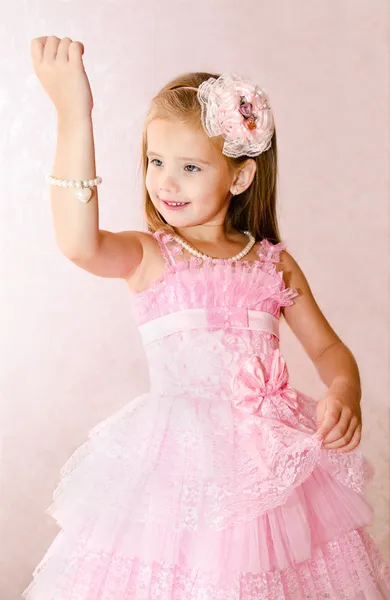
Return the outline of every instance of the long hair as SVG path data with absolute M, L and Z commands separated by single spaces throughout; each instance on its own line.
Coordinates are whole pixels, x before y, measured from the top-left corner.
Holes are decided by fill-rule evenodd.
M 233 196 L 230 202 L 226 216 L 226 225 L 240 231 L 249 230 L 255 237 L 257 242 L 267 237 L 273 244 L 281 241 L 276 212 L 277 178 L 277 153 L 276 132 L 273 133 L 270 149 L 251 159 L 256 161 L 256 173 L 251 184 L 243 193 Z M 146 133 L 148 124 L 155 118 L 170 119 L 177 120 L 196 129 L 202 128 L 201 117 L 201 107 L 194 90 L 182 89 L 182 86 L 198 87 L 202 82 L 212 77 L 217 79 L 220 75 L 203 72 L 191 72 L 180 75 L 166 84 L 152 100 L 150 107 L 145 120 L 142 138 L 142 150 L 141 165 L 143 176 L 143 201 L 147 227 L 148 231 L 154 232 L 163 226 L 168 230 L 174 231 L 154 206 L 145 184 L 146 174 L 148 165 L 147 152 L 147 138 Z M 236 158 L 223 155 L 227 162 L 230 170 L 235 169 L 250 157 L 244 156 Z M 222 136 L 210 137 L 210 141 L 222 154 L 223 140 Z

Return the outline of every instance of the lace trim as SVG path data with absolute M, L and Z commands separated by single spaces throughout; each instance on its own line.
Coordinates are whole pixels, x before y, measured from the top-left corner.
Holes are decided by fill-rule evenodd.
M 260 243 L 259 247 L 257 252 L 259 257 L 265 262 L 270 262 L 275 263 L 279 262 L 280 258 L 280 251 L 287 249 L 287 243 L 283 241 L 276 244 L 272 244 L 266 237 Z
M 201 306 L 209 308 L 217 308 L 225 306 L 266 311 L 278 317 L 281 306 L 291 306 L 294 302 L 294 298 L 299 295 L 298 291 L 292 288 L 286 288 L 280 271 L 276 274 L 270 273 L 258 261 L 252 269 L 242 268 L 236 271 L 230 266 L 216 268 L 205 263 L 201 268 L 189 266 L 187 262 L 178 262 L 175 266 L 166 264 L 163 274 L 151 283 L 147 289 L 134 293 L 132 299 L 133 311 L 139 324 L 167 313 L 188 308 L 197 308 Z
M 183 248 L 181 245 L 174 241 L 173 236 L 170 232 L 166 232 L 164 228 L 160 228 L 160 229 L 153 233 L 153 237 L 157 240 L 159 244 L 164 258 L 166 262 L 170 265 L 174 265 L 175 263 L 174 257 L 179 254 L 183 254 Z M 166 244 L 172 242 L 172 246 L 170 247 Z
M 167 561 L 151 562 L 124 555 L 120 551 L 86 552 L 81 545 L 86 542 L 81 538 L 79 545 L 74 549 L 71 564 L 65 562 L 66 568 L 59 575 L 56 569 L 55 560 L 46 555 L 34 572 L 34 579 L 22 594 L 27 600 L 53 597 L 69 600 L 79 598 L 115 600 L 119 598 L 137 600 L 255 600 L 358 600 L 377 600 L 389 598 L 390 588 L 390 567 L 371 535 L 364 530 L 356 529 L 313 550 L 312 558 L 282 570 L 271 570 L 264 572 L 251 572 L 249 564 L 246 571 L 231 571 L 224 569 L 214 572 L 189 567 L 184 564 L 172 564 Z

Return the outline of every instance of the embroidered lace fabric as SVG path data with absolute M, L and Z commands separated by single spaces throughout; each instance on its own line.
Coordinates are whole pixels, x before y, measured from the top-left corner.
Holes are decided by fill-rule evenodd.
M 65 463 L 48 512 L 62 529 L 34 571 L 33 580 L 22 595 L 28 600 L 319 600 L 390 600 L 390 567 L 365 528 L 372 521 L 372 510 L 363 493 L 375 470 L 358 448 L 348 454 L 323 449 L 313 435 L 316 431 L 315 400 L 289 385 L 287 367 L 279 349 L 279 338 L 265 331 L 240 328 L 246 310 L 262 311 L 279 318 L 281 307 L 292 305 L 299 291 L 287 287 L 276 266 L 286 243 L 257 242 L 257 261 L 212 261 L 185 257 L 182 247 L 163 229 L 154 233 L 166 261 L 165 271 L 147 290 L 131 295 L 138 326 L 180 310 L 203 308 L 209 316 L 207 328 L 178 331 L 145 346 L 150 375 L 150 391 L 135 398 L 91 430 L 87 439 Z

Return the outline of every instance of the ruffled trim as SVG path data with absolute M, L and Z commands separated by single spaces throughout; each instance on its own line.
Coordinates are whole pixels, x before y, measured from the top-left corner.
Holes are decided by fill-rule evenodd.
M 278 297 L 278 302 L 280 307 L 285 306 L 290 306 L 294 304 L 294 298 L 298 297 L 299 293 L 296 288 L 286 287 L 283 277 L 283 271 L 280 270 L 276 271 L 282 282 L 281 284 L 282 288 Z M 274 266 L 272 266 L 270 270 L 274 270 Z M 275 265 L 274 261 L 272 261 L 272 265 Z
M 168 232 L 164 227 L 159 228 L 159 229 L 152 233 L 152 236 L 160 242 L 165 244 L 174 239 L 172 233 Z
M 355 556 L 361 559 L 352 567 L 363 574 L 355 585 L 374 585 L 367 568 L 377 551 L 374 546 L 368 552 L 353 530 L 370 524 L 372 512 L 359 487 L 362 456 L 357 450 L 346 454 L 320 450 L 320 443 L 313 438 L 314 403 L 302 397 L 301 411 L 279 404 L 277 418 L 272 418 L 272 406 L 268 398 L 264 399 L 260 416 L 242 419 L 226 405 L 215 413 L 207 402 L 184 396 L 163 398 L 148 393 L 138 397 L 90 431 L 88 441 L 78 448 L 61 470 L 62 478 L 48 511 L 63 529 L 38 568 L 42 573 L 27 600 L 48 600 L 54 597 L 69 600 L 89 592 L 88 598 L 94 600 L 102 586 L 111 586 L 120 599 L 123 595 L 118 580 L 111 572 L 111 561 L 123 560 L 130 582 L 129 556 L 142 556 L 153 570 L 158 562 L 195 569 L 188 582 L 195 590 L 207 567 L 212 571 L 206 575 L 225 585 L 240 570 L 253 597 L 276 600 L 290 588 L 279 587 L 300 580 L 305 572 L 312 587 L 302 588 L 302 593 L 333 592 L 339 588 L 320 588 L 320 584 L 350 586 L 349 573 L 343 562 L 347 557 L 350 568 Z M 337 473 L 333 473 L 326 456 L 334 455 Z M 134 599 L 139 581 L 134 574 L 132 593 Z M 183 596 L 175 589 L 177 598 L 191 598 L 187 587 Z M 340 582 L 333 577 L 338 567 L 342 576 Z M 249 599 L 243 586 L 238 597 Z M 226 592 L 229 600 L 236 581 Z M 60 583 L 65 587 L 53 591 L 53 586 Z M 279 588 L 270 586 L 276 576 Z
M 91 430 L 88 441 L 77 449 L 61 470 L 61 480 L 53 496 L 53 502 L 48 511 L 60 525 L 81 525 L 94 514 L 113 509 L 115 514 L 131 515 L 134 521 L 142 520 L 147 513 L 157 522 L 164 522 L 171 531 L 196 528 L 202 523 L 215 532 L 253 520 L 287 501 L 295 489 L 306 482 L 318 467 L 348 489 L 343 494 L 359 505 L 366 481 L 365 458 L 359 450 L 343 453 L 321 449 L 321 442 L 313 437 L 315 430 L 314 418 L 315 402 L 308 407 L 306 399 L 299 394 L 299 411 L 265 396 L 259 415 L 245 415 L 228 404 L 215 415 L 206 401 L 197 402 L 182 395 L 180 401 L 173 395 L 163 397 L 145 393 Z M 184 434 L 178 424 L 185 418 L 192 423 L 192 429 Z M 339 488 L 340 514 L 344 496 Z
M 27 600 L 50 600 L 55 597 L 64 600 L 73 600 L 77 597 L 98 600 L 102 598 L 142 600 L 148 599 L 169 600 L 198 600 L 202 598 L 209 600 L 252 600 L 256 598 L 263 600 L 321 600 L 326 598 L 334 600 L 350 599 L 369 600 L 382 600 L 390 598 L 390 568 L 371 535 L 363 530 L 355 529 L 315 549 L 310 560 L 306 560 L 282 570 L 271 570 L 264 572 L 253 572 L 250 565 L 244 570 L 229 570 L 222 567 L 216 571 L 192 568 L 181 561 L 176 564 L 165 561 L 147 561 L 126 555 L 118 550 L 109 550 L 98 552 L 86 552 L 81 544 L 68 539 L 59 540 L 57 552 L 46 565 L 46 569 L 34 573 L 34 579 L 22 595 Z
M 133 294 L 135 314 L 138 325 L 173 311 L 202 306 L 213 308 L 232 306 L 268 312 L 277 317 L 281 307 L 292 305 L 299 294 L 295 288 L 287 288 L 283 278 L 283 272 L 275 267 L 281 250 L 287 246 L 284 242 L 274 245 L 267 240 L 260 242 L 257 250 L 260 260 L 243 260 L 232 262 L 227 259 L 203 259 L 193 256 L 175 261 L 174 256 L 183 254 L 183 247 L 175 242 L 171 245 L 174 236 L 163 228 L 156 231 L 153 235 L 158 240 L 166 262 L 164 272 L 150 284 L 149 288 Z
M 149 288 L 134 295 L 133 299 L 138 324 L 176 310 L 199 307 L 216 308 L 228 306 L 268 312 L 277 317 L 281 307 L 293 304 L 293 300 L 298 294 L 297 290 L 286 287 L 281 270 L 276 272 L 274 262 L 271 269 L 261 261 L 253 261 L 232 263 L 221 259 L 217 263 L 192 257 L 188 260 L 180 260 L 172 264 L 167 264 L 163 274 L 153 282 Z
M 260 243 L 257 249 L 257 253 L 263 262 L 268 263 L 276 263 L 280 261 L 280 252 L 288 247 L 287 246 L 286 242 L 280 242 L 276 244 L 271 243 L 266 237 Z
M 151 235 L 158 241 L 163 255 L 167 263 L 171 266 L 172 262 L 169 259 L 170 256 L 174 257 L 175 256 L 183 253 L 183 248 L 179 243 L 175 242 L 168 247 L 168 243 L 172 242 L 174 238 L 172 234 L 168 232 L 163 228 L 160 228 Z

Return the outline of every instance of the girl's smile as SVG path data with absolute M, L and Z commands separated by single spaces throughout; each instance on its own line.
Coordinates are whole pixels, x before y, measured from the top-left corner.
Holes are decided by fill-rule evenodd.
M 183 209 L 184 208 L 190 204 L 189 202 L 178 202 L 166 200 L 159 198 L 159 199 L 167 208 L 175 210 Z

